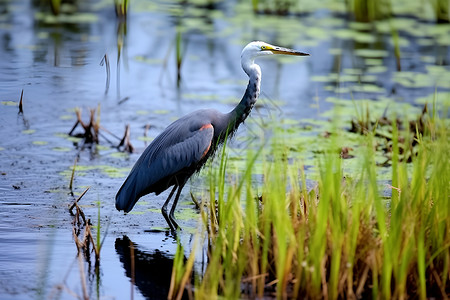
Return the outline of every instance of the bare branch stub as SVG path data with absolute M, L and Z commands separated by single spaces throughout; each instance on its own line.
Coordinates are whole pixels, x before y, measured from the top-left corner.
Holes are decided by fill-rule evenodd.
M 81 109 L 77 108 L 75 111 L 77 118 L 77 120 L 72 128 L 68 134 L 71 136 L 75 136 L 83 139 L 85 143 L 94 143 L 98 144 L 99 142 L 98 135 L 98 131 L 100 127 L 99 121 L 95 119 L 95 109 L 90 109 L 90 119 L 88 124 L 84 123 L 81 116 Z M 83 133 L 73 134 L 74 131 L 78 125 L 81 125 L 84 131 Z
M 22 114 L 24 113 L 23 110 L 23 95 L 24 91 L 22 88 L 19 104 L 19 110 L 18 114 Z
M 126 126 L 124 135 L 122 139 L 105 128 L 100 124 L 100 106 L 97 108 L 90 109 L 89 122 L 85 123 L 82 119 L 82 111 L 79 107 L 75 111 L 77 119 L 75 123 L 72 127 L 68 134 L 68 135 L 77 137 L 82 139 L 82 145 L 87 144 L 99 144 L 99 140 L 100 134 L 110 144 L 115 146 L 115 143 L 111 142 L 105 135 L 100 133 L 100 130 L 121 141 L 117 147 L 118 148 L 124 146 L 123 150 L 130 153 L 134 152 L 134 148 L 130 141 L 130 129 L 128 123 Z M 83 132 L 79 133 L 74 133 L 75 129 L 80 125 L 83 129 Z
M 123 151 L 126 152 L 132 153 L 134 152 L 134 148 L 131 143 L 130 140 L 130 127 L 128 123 L 125 128 L 125 132 L 123 137 L 120 142 L 118 146 L 118 148 L 124 146 L 124 147 Z
M 73 215 L 73 208 L 77 206 L 77 204 L 90 188 L 90 186 L 86 188 L 83 192 L 75 201 L 69 208 L 69 212 Z

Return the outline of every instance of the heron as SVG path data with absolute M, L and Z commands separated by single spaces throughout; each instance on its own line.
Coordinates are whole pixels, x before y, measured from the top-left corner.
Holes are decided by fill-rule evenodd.
M 152 193 L 157 195 L 172 187 L 169 195 L 162 206 L 161 212 L 172 232 L 181 228 L 176 221 L 174 214 L 181 192 L 188 179 L 202 168 L 208 159 L 212 157 L 218 147 L 228 138 L 232 137 L 240 124 L 244 122 L 255 104 L 260 94 L 261 72 L 260 66 L 253 61 L 258 57 L 279 54 L 299 56 L 308 56 L 309 54 L 291 49 L 277 46 L 261 41 L 253 41 L 244 47 L 241 54 L 241 66 L 250 79 L 243 97 L 234 109 L 227 113 L 222 113 L 213 109 L 203 109 L 195 111 L 180 118 L 172 123 L 149 144 L 137 161 L 117 193 L 115 200 L 117 210 L 127 212 L 131 211 L 138 200 L 145 195 Z M 176 192 L 169 214 L 167 210 L 169 203 Z

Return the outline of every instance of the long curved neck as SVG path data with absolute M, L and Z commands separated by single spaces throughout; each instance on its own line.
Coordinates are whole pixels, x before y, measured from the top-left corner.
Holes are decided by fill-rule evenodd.
M 230 128 L 229 128 L 232 132 L 236 130 L 241 123 L 246 119 L 257 100 L 259 96 L 260 90 L 261 75 L 261 71 L 260 66 L 251 61 L 247 64 L 242 63 L 242 67 L 249 77 L 249 82 L 246 89 L 245 93 L 238 105 L 229 113 L 229 122 Z

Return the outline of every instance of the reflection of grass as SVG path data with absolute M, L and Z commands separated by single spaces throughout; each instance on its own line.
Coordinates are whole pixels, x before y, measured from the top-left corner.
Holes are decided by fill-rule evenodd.
M 116 15 L 118 18 L 123 18 L 123 19 L 127 17 L 129 2 L 128 0 L 114 0 L 115 9 Z
M 54 15 L 58 15 L 60 13 L 61 1 L 62 0 L 50 0 L 50 5 L 52 12 Z
M 352 0 L 347 2 L 349 11 L 352 12 L 356 20 L 362 22 L 368 22 L 383 19 L 390 17 L 392 9 L 390 0 Z
M 391 125 L 392 139 L 392 173 L 389 187 L 393 195 L 387 200 L 381 194 L 375 160 L 374 133 L 369 131 L 358 139 L 361 148 L 357 160 L 358 170 L 348 176 L 344 176 L 343 161 L 334 150 L 342 146 L 339 133 L 331 135 L 328 150 L 319 156 L 317 166 L 319 173 L 317 189 L 306 190 L 306 176 L 300 162 L 292 161 L 281 135 L 274 135 L 271 150 L 264 149 L 265 157 L 263 172 L 264 181 L 259 193 L 254 190 L 252 182 L 253 165 L 257 155 L 249 151 L 246 171 L 242 176 L 226 173 L 227 161 L 223 153 L 220 167 L 210 173 L 210 193 L 212 201 L 202 206 L 202 218 L 206 224 L 206 231 L 199 233 L 198 238 L 206 234 L 208 264 L 201 278 L 197 278 L 194 289 L 187 288 L 197 298 L 216 298 L 221 295 L 226 299 L 240 298 L 243 294 L 251 298 L 275 295 L 279 298 L 374 298 L 443 297 L 447 294 L 450 254 L 450 204 L 448 200 L 450 173 L 448 166 L 448 136 L 446 124 L 434 112 L 426 118 L 424 134 L 416 136 L 417 152 L 410 164 L 400 160 L 399 145 L 401 136 L 409 136 L 408 129 L 397 129 L 396 121 Z M 192 268 L 187 262 L 177 261 L 172 283 L 173 289 L 184 288 Z M 176 254 L 181 257 L 183 253 L 181 247 Z M 413 143 L 412 139 L 401 143 Z

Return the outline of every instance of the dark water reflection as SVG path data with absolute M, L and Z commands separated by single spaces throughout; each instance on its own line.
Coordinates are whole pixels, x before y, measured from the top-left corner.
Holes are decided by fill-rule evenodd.
M 143 296 L 149 299 L 165 299 L 169 293 L 173 263 L 173 255 L 164 253 L 158 249 L 146 250 L 141 249 L 141 246 L 134 243 L 126 236 L 121 237 L 123 238 L 117 238 L 115 242 L 115 249 L 125 270 L 126 276 L 132 280 Z

